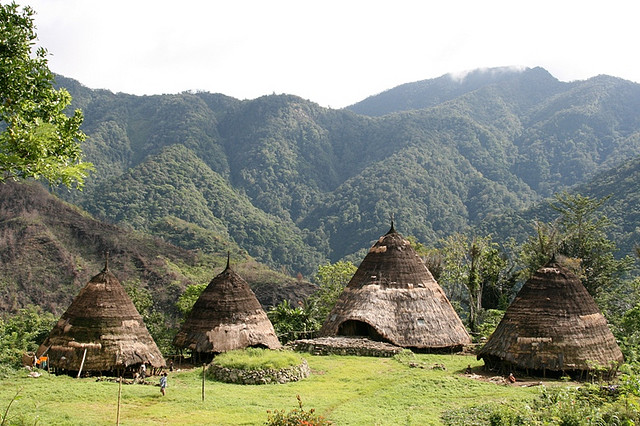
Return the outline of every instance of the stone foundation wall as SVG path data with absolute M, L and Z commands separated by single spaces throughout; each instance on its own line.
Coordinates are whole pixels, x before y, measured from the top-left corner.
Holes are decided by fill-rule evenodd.
M 207 371 L 207 375 L 214 378 L 216 380 L 228 383 L 254 385 L 276 383 L 285 383 L 293 381 L 298 381 L 309 376 L 311 371 L 305 359 L 301 365 L 276 370 L 272 369 L 256 370 L 246 370 L 232 369 L 219 366 L 214 363 L 210 364 Z
M 322 338 L 297 340 L 287 344 L 288 347 L 298 352 L 306 352 L 315 355 L 331 355 L 329 354 L 381 357 L 391 357 L 401 352 L 403 348 L 388 343 L 375 341 L 364 338 L 338 337 L 326 337 Z

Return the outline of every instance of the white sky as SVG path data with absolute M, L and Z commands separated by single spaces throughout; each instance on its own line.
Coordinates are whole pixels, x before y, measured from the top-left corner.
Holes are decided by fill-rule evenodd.
M 636 0 L 415 0 L 289 0 L 16 0 L 19 5 L 31 5 L 37 13 L 35 20 L 40 43 L 50 52 L 49 66 L 52 71 L 77 80 L 88 87 L 140 95 L 171 93 L 193 90 L 221 93 L 240 99 L 250 99 L 273 93 L 294 94 L 331 108 L 341 108 L 401 84 L 479 68 L 502 66 L 542 67 L 562 81 L 581 80 L 603 73 L 640 83 L 640 3 Z

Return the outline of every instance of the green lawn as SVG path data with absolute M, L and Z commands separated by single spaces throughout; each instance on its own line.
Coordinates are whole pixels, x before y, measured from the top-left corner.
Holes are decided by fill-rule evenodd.
M 502 403 L 532 398 L 539 389 L 496 385 L 466 378 L 462 373 L 468 363 L 475 367 L 481 365 L 474 357 L 458 355 L 417 355 L 415 360 L 427 368 L 413 368 L 394 359 L 347 356 L 318 356 L 304 355 L 313 371 L 312 376 L 300 382 L 278 385 L 245 386 L 221 383 L 207 380 L 205 402 L 201 398 L 201 369 L 169 373 L 167 396 L 162 397 L 158 386 L 122 385 L 120 420 L 122 425 L 154 424 L 183 424 L 250 425 L 263 424 L 267 418 L 267 410 L 289 410 L 297 407 L 296 395 L 300 395 L 306 410 L 313 408 L 337 425 L 419 425 L 440 424 L 440 416 L 446 410 L 491 402 Z M 0 410 L 4 411 L 17 390 L 21 388 L 20 397 L 11 406 L 8 417 L 10 424 L 115 424 L 118 392 L 118 383 L 98 382 L 93 379 L 76 379 L 64 376 L 44 375 L 36 379 L 27 377 L 25 372 L 0 381 Z M 429 368 L 435 364 L 445 364 L 445 371 Z

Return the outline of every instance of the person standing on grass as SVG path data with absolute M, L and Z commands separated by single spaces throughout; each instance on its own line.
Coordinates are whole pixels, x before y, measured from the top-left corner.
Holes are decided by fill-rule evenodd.
M 166 394 L 167 378 L 167 373 L 165 372 L 163 373 L 162 374 L 160 380 L 160 388 L 161 394 L 164 396 Z

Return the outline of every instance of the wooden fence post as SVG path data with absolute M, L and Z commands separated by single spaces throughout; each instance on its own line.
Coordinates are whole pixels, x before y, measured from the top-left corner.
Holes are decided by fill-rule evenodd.
M 202 379 L 202 400 L 204 403 L 205 397 L 205 372 L 206 364 L 203 364 Z
M 87 352 L 87 348 L 84 349 L 83 357 L 81 363 L 80 368 L 78 372 L 77 378 L 81 378 L 80 377 L 83 367 L 86 357 Z
M 119 385 L 118 391 L 117 408 L 117 412 L 116 425 L 119 425 L 120 415 L 120 407 L 121 397 L 122 381 L 122 377 L 119 377 L 119 381 L 118 379 Z

